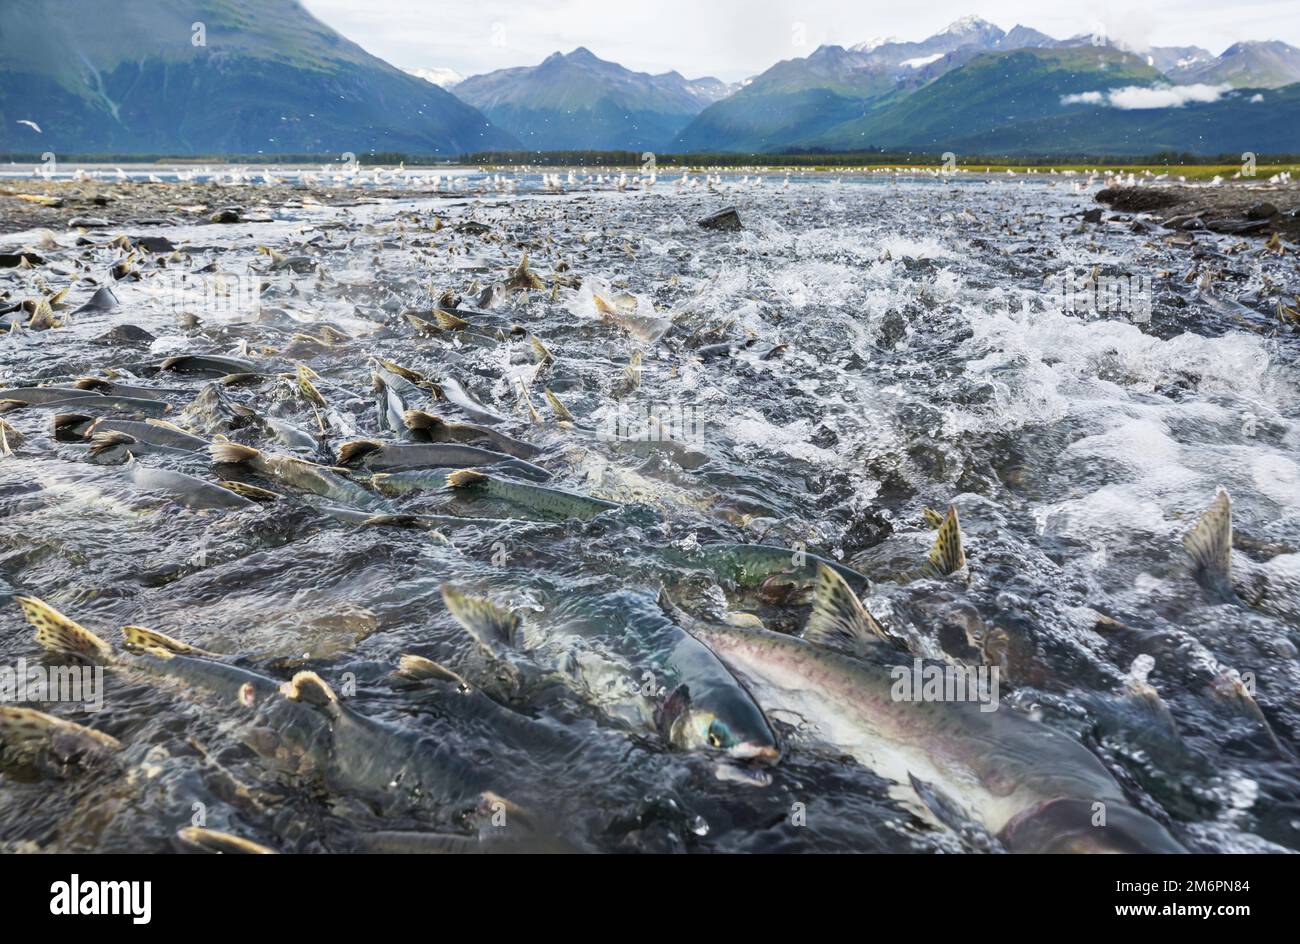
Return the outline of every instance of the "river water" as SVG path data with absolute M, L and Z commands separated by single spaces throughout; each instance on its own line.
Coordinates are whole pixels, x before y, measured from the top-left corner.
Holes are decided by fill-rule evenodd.
M 133 480 L 120 451 L 91 459 L 84 443 L 55 441 L 47 408 L 3 413 L 25 441 L 0 461 L 0 664 L 41 658 L 12 595 L 35 595 L 114 643 L 121 625 L 146 625 L 278 679 L 313 668 L 364 716 L 430 736 L 524 810 L 545 810 L 553 840 L 571 848 L 612 851 L 959 851 L 962 842 L 897 802 L 885 780 L 827 746 L 798 718 L 774 716 L 784 756 L 765 778 L 722 777 L 714 754 L 670 749 L 634 705 L 638 688 L 662 670 L 665 640 L 637 629 L 663 583 L 694 606 L 754 615 L 775 631 L 797 632 L 808 614 L 806 597 L 775 598 L 692 562 L 696 547 L 722 542 L 775 545 L 840 561 L 869 576 L 868 609 L 930 658 L 1001 665 L 1003 704 L 1067 733 L 1098 755 L 1131 800 L 1195 851 L 1300 849 L 1297 684 L 1300 679 L 1300 364 L 1271 300 L 1298 287 L 1295 257 L 1212 233 L 1169 239 L 1127 221 L 1083 223 L 1096 183 L 1052 175 L 945 178 L 766 174 L 687 182 L 664 173 L 653 188 L 527 177 L 517 186 L 474 174 L 457 190 L 322 205 L 283 183 L 265 186 L 265 222 L 108 228 L 76 246 L 76 233 L 5 235 L 3 249 L 36 248 L 44 266 L 3 271 L 13 301 L 71 284 L 63 327 L 0 336 L 0 387 L 67 383 L 87 374 L 162 389 L 169 419 L 210 440 L 220 433 L 275 453 L 295 451 L 237 413 L 184 410 L 214 378 L 154 370 L 166 356 L 198 352 L 246 357 L 264 374 L 221 390 L 226 401 L 295 426 L 317 442 L 293 454 L 333 466 L 341 442 L 391 438 L 372 389 L 373 356 L 460 386 L 511 435 L 535 444 L 552 485 L 624 505 L 590 519 L 522 520 L 493 500 L 426 492 L 388 500 L 387 511 L 468 515 L 490 520 L 429 530 L 340 520 L 316 498 L 254 474 L 215 470 L 204 453 L 136 455 L 134 463 L 271 487 L 281 500 L 240 510 L 196 510 Z M 194 822 L 289 852 L 385 848 L 375 835 L 457 829 L 457 809 L 414 808 L 334 788 L 255 747 L 245 716 L 201 692 L 109 669 L 102 711 L 53 702 L 34 706 L 111 734 L 124 744 L 118 764 L 69 772 L 8 771 L 0 779 L 0 843 L 62 851 L 148 851 L 170 848 L 177 830 Z M 442 604 L 447 581 L 519 609 L 536 678 L 524 691 L 499 691 L 490 661 Z M 1262 574 L 1258 599 L 1225 601 L 1194 581 L 1181 539 L 1223 486 L 1231 494 L 1240 568 Z M 970 579 L 910 580 L 934 540 L 923 509 L 959 510 Z M 71 316 L 124 253 L 108 242 L 116 234 L 166 236 L 181 252 L 137 255 L 136 274 L 113 284 L 119 307 Z M 420 332 L 401 312 L 430 310 L 446 290 L 478 313 L 468 331 Z M 392 677 L 407 652 L 453 667 L 487 697 Z M 479 292 L 507 279 L 526 251 L 542 290 Z M 695 221 L 732 204 L 744 230 L 705 231 Z M 1168 714 L 1129 695 L 1135 663 Z M 309 403 L 293 374 L 306 365 L 326 406 Z M 104 332 L 129 323 L 153 337 L 107 344 Z M 562 399 L 578 428 L 558 424 L 543 389 Z M 276 269 L 259 244 L 307 261 Z M 996 659 L 978 645 L 995 630 L 1003 644 Z M 553 355 L 541 367 L 529 333 Z M 1253 696 L 1229 692 L 1234 671 Z M 626 370 L 640 353 L 639 385 Z

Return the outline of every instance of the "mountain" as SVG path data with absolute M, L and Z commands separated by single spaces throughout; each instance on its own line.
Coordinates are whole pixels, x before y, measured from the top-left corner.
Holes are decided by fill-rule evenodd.
M 1300 49 L 1279 41 L 1239 42 L 1226 49 L 1218 58 L 1194 64 L 1170 76 L 1180 83 L 1225 84 L 1236 87 L 1277 88 L 1300 82 Z
M 997 48 L 1007 34 L 994 25 L 976 17 L 966 17 L 923 41 L 874 40 L 847 48 L 835 45 L 822 45 L 807 57 L 780 61 L 733 95 L 707 108 L 684 129 L 673 144 L 673 150 L 692 151 L 729 150 L 763 151 L 798 146 L 838 125 L 862 116 L 872 102 L 898 91 L 919 87 L 985 50 Z
M 1020 24 L 1007 32 L 977 17 L 966 17 L 921 42 L 878 39 L 848 47 L 822 46 L 805 58 L 780 61 L 733 95 L 705 109 L 677 136 L 674 151 L 915 150 L 938 153 L 1143 154 L 1165 149 L 1210 154 L 1244 150 L 1237 133 L 1256 150 L 1300 151 L 1300 125 L 1292 96 L 1259 95 L 1261 91 L 1300 83 L 1300 51 L 1281 42 L 1237 43 L 1218 57 L 1199 47 L 1153 47 L 1139 52 L 1085 35 L 1062 41 Z M 1242 88 L 1243 94 L 1224 95 L 1228 87 Z
M 1213 62 L 1215 58 L 1208 50 L 1194 46 L 1181 47 L 1152 47 L 1145 50 L 1130 50 L 1145 57 L 1148 63 L 1174 81 L 1181 81 L 1183 76 L 1207 63 Z
M 492 122 L 514 134 L 526 148 L 544 150 L 584 149 L 661 150 L 702 110 L 730 92 L 731 87 L 713 77 L 688 80 L 675 71 L 651 76 L 599 58 L 581 46 L 566 55 L 557 52 L 536 66 L 504 69 L 466 79 L 455 87 L 455 95 L 484 112 Z
M 404 70 L 409 74 L 425 80 L 444 89 L 450 89 L 464 80 L 465 76 L 453 69 L 447 68 L 433 68 L 429 69 L 417 68 Z
M 435 85 L 390 66 L 313 18 L 296 0 L 37 0 L 4 0 L 4 16 L 0 21 L 0 150 L 65 152 L 223 154 L 396 151 L 447 155 L 518 144 L 471 107 Z M 17 122 L 35 121 L 42 133 Z
M 1027 48 L 1042 48 L 1061 45 L 1061 42 L 1037 30 L 1018 24 L 1003 36 L 998 44 L 1000 48 L 1011 50 Z
M 857 150 L 871 148 L 969 151 L 963 143 L 994 130 L 1064 115 L 1072 106 L 1062 101 L 1071 96 L 1098 96 L 1112 89 L 1151 86 L 1163 78 L 1159 72 L 1137 56 L 1108 46 L 1087 45 L 982 53 L 963 66 L 949 72 L 911 94 L 895 94 L 872 105 L 864 116 L 829 129 L 809 144 L 840 150 Z
M 1192 102 L 1176 107 L 1124 109 L 1102 105 L 1081 105 L 1056 116 L 1018 123 L 975 133 L 955 144 L 959 153 L 980 154 L 1145 155 L 1161 152 L 1185 152 L 1208 156 L 1239 153 L 1248 149 L 1263 154 L 1290 154 L 1300 151 L 1300 83 L 1276 90 L 1240 89 L 1209 102 Z

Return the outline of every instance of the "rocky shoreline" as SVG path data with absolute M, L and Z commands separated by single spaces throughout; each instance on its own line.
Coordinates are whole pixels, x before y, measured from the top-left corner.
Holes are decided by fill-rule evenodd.
M 1147 215 L 1164 228 L 1189 232 L 1201 230 L 1217 233 L 1270 239 L 1275 235 L 1291 241 L 1300 240 L 1300 183 L 1289 182 L 1273 184 L 1234 183 L 1217 186 L 1151 186 L 1106 188 L 1098 192 L 1095 199 L 1118 213 Z M 1096 210 L 1097 218 L 1100 223 L 1100 211 Z

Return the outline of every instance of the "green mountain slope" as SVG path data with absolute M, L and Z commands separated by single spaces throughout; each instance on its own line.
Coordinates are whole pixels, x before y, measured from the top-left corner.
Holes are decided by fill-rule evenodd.
M 3 0 L 4 16 L 0 20 L 0 150 L 68 152 L 256 153 L 401 151 L 448 154 L 517 144 L 476 110 L 437 87 L 386 64 L 314 19 L 294 0 Z M 193 24 L 203 23 L 205 45 L 195 45 Z M 41 132 L 18 122 L 35 121 Z
M 980 154 L 1025 153 L 1043 154 L 1146 155 L 1163 151 L 1184 152 L 1208 156 L 1252 152 L 1260 154 L 1292 154 L 1300 151 L 1300 83 L 1279 90 L 1241 89 L 1211 103 L 1192 103 L 1177 107 L 1123 110 L 1102 105 L 1074 106 L 1064 115 L 984 130 L 953 143 L 957 153 Z
M 1062 97 L 1130 86 L 1149 86 L 1161 79 L 1161 74 L 1137 56 L 1109 47 L 1079 46 L 981 54 L 962 67 L 949 72 L 914 93 L 882 100 L 863 116 L 826 131 L 813 144 L 840 149 L 872 147 L 912 147 L 950 151 L 960 142 L 987 130 L 1060 115 L 1072 106 L 1062 105 Z

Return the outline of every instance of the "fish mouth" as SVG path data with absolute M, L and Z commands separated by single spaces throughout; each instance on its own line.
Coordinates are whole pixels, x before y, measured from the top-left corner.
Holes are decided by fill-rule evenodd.
M 753 763 L 767 765 L 774 765 L 779 761 L 781 754 L 779 748 L 773 745 L 759 744 L 746 742 L 734 746 L 728 750 L 728 756 L 733 759 L 747 761 Z

